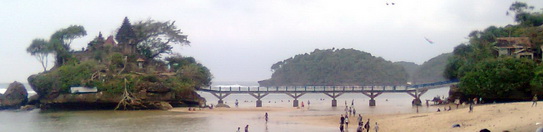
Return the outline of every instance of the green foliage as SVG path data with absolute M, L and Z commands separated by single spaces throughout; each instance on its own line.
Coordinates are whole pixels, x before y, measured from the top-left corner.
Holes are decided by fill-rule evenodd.
M 210 72 L 209 69 L 204 66 L 200 64 L 194 63 L 190 63 L 192 64 L 185 65 L 177 72 L 179 77 L 184 80 L 188 80 L 192 82 L 194 85 L 199 87 L 202 86 L 206 86 L 211 85 L 211 81 L 212 77 Z
M 60 67 L 57 69 L 58 79 L 61 83 L 60 87 L 62 91 L 67 92 L 68 92 L 70 87 L 75 86 L 87 86 L 87 81 L 91 79 L 92 74 L 96 72 L 100 69 L 101 69 L 95 61 L 84 61 L 86 62 L 82 62 L 79 64 L 70 64 L 64 65 Z
M 138 53 L 148 59 L 160 58 L 161 54 L 167 53 L 171 53 L 171 49 L 173 48 L 170 43 L 176 44 L 187 45 L 190 43 L 187 39 L 187 35 L 183 35 L 180 29 L 179 29 L 174 25 L 175 21 L 171 22 L 171 21 L 162 22 L 151 20 L 141 21 L 133 25 L 136 36 L 136 41 Z
M 461 87 L 461 91 L 469 95 L 479 96 L 484 98 L 499 99 L 507 98 L 511 96 L 511 93 L 518 92 L 516 91 L 523 92 L 530 91 L 529 84 L 533 77 L 533 72 L 532 72 L 535 67 L 535 63 L 531 60 L 523 59 L 516 59 L 507 57 L 509 58 L 488 59 L 475 64 L 474 69 L 461 78 L 459 86 Z
M 195 63 L 197 63 L 195 59 L 192 57 L 184 57 L 178 54 L 168 57 L 165 58 L 165 59 L 168 63 L 168 64 L 173 71 L 177 71 L 183 67 L 183 66 Z
M 379 57 L 375 57 L 368 53 L 352 49 L 344 49 L 334 50 L 332 49 L 322 50 L 317 49 L 309 54 L 301 54 L 291 58 L 276 63 L 271 66 L 271 70 L 274 71 L 271 79 L 258 82 L 263 86 L 271 86 L 292 85 L 296 86 L 311 85 L 377 85 L 381 84 L 386 85 L 405 84 L 408 78 L 408 75 L 402 66 L 398 65 Z
M 96 61 L 86 61 L 79 63 L 73 61 L 68 64 L 62 66 L 56 69 L 52 70 L 45 74 L 41 74 L 35 77 L 34 80 L 28 82 L 30 83 L 38 88 L 42 89 L 41 91 L 48 91 L 43 89 L 59 90 L 60 92 L 67 93 L 70 91 L 70 87 L 75 86 L 87 86 L 91 87 L 95 85 L 91 80 L 91 76 L 101 68 Z
M 539 64 L 534 70 L 534 76 L 530 83 L 530 84 L 532 88 L 531 91 L 533 92 L 530 94 L 535 94 L 539 93 L 539 94 L 543 93 L 543 65 Z

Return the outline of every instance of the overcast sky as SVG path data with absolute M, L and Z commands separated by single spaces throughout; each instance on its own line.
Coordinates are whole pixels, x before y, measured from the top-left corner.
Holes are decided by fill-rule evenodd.
M 121 24 L 125 15 L 133 22 L 150 18 L 161 21 L 172 20 L 190 38 L 191 46 L 176 46 L 174 51 L 186 56 L 192 56 L 209 68 L 214 76 L 214 81 L 256 81 L 271 78 L 270 68 L 272 64 L 296 55 L 310 52 L 315 49 L 342 48 L 354 48 L 391 61 L 407 61 L 421 64 L 431 58 L 443 53 L 451 52 L 455 46 L 466 41 L 467 34 L 474 30 L 481 30 L 491 25 L 502 26 L 514 23 L 511 15 L 506 17 L 505 12 L 514 0 L 355 0 L 351 1 L 337 0 L 309 0 L 305 1 L 289 0 L 246 1 L 238 0 L 196 0 L 192 1 L 178 0 L 148 0 L 102 1 L 98 0 L 86 1 L 67 0 L 63 1 L 34 1 L 0 0 L 0 84 L 15 81 L 25 82 L 28 76 L 41 72 L 42 68 L 38 61 L 25 50 L 34 38 L 48 38 L 56 30 L 73 25 L 83 25 L 88 35 L 73 42 L 71 48 L 78 49 L 82 48 L 101 31 L 105 36 L 112 35 Z M 536 6 L 536 11 L 543 7 L 543 0 L 534 1 L 518 0 Z M 430 44 L 424 40 L 425 36 L 436 43 Z M 385 4 L 395 2 L 394 6 Z

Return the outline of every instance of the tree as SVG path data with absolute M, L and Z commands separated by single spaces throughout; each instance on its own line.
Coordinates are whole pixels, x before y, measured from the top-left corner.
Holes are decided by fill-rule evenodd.
M 529 94 L 530 90 L 529 89 L 530 82 L 533 77 L 533 72 L 532 72 L 535 67 L 535 63 L 531 60 L 525 59 L 517 59 L 508 57 L 506 58 L 488 59 L 475 64 L 474 69 L 461 78 L 459 85 L 462 91 L 467 94 L 470 95 L 493 99 L 519 98 L 523 98 L 525 96 L 522 94 Z M 513 97 L 517 93 L 521 93 L 520 97 Z
M 83 26 L 77 25 L 72 25 L 67 28 L 59 30 L 56 32 L 51 36 L 51 39 L 55 39 L 60 40 L 61 44 L 64 45 L 64 48 L 69 51 L 70 50 L 70 46 L 73 40 L 87 35 L 86 31 Z
M 117 33 L 115 37 L 115 38 L 119 44 L 129 45 L 132 44 L 130 41 L 136 39 L 136 35 L 131 24 L 130 23 L 127 17 L 125 17 L 122 24 Z
M 76 25 L 72 25 L 67 28 L 58 30 L 52 35 L 50 41 L 49 39 L 49 43 L 52 47 L 52 48 L 56 55 L 56 61 L 55 66 L 59 66 L 63 64 L 70 58 L 71 54 L 69 51 L 71 50 L 70 46 L 73 40 L 80 37 L 87 35 L 86 31 L 83 26 Z
M 147 20 L 145 21 L 141 21 L 133 25 L 133 28 L 136 35 L 135 43 L 137 44 L 137 50 L 139 54 L 149 59 L 159 58 L 162 54 L 167 53 L 171 53 L 171 49 L 173 48 L 169 43 L 184 45 L 190 45 L 190 43 L 187 39 L 187 35 L 183 35 L 183 32 L 174 25 L 176 21 L 171 21 L 161 22 L 153 20 Z
M 48 55 L 52 53 L 53 51 L 51 46 L 48 41 L 47 41 L 43 39 L 34 39 L 31 44 L 27 49 L 27 52 L 36 57 L 36 58 L 41 64 L 43 68 L 44 72 L 47 71 L 48 63 Z

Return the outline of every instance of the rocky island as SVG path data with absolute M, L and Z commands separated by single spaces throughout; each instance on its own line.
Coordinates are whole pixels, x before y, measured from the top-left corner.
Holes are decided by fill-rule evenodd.
M 42 109 L 123 109 L 127 110 L 148 109 L 170 109 L 177 106 L 197 106 L 205 104 L 205 99 L 201 97 L 195 92 L 197 88 L 210 85 L 212 76 L 207 68 L 191 57 L 185 57 L 172 52 L 173 44 L 184 45 L 190 44 L 186 36 L 176 27 L 172 21 L 161 22 L 153 20 L 141 21 L 131 24 L 126 17 L 115 36 L 103 37 L 101 33 L 84 48 L 76 51 L 70 47 L 72 40 L 87 35 L 84 27 L 75 25 L 59 30 L 53 34 L 49 40 L 43 39 L 35 39 L 28 48 L 27 52 L 36 57 L 42 64 L 44 72 L 30 76 L 28 80 L 29 84 L 36 93 L 35 100 L 31 104 L 38 106 Z M 47 57 L 51 54 L 55 56 L 55 65 L 47 71 Z

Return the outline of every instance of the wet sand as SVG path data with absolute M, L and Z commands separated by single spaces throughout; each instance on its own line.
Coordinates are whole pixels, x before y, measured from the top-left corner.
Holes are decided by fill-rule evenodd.
M 537 107 L 531 107 L 532 102 L 520 102 L 516 103 L 489 104 L 481 105 L 475 105 L 474 110 L 471 114 L 466 106 L 457 109 L 451 105 L 452 110 L 448 111 L 421 113 L 401 114 L 362 114 L 364 123 L 370 118 L 372 129 L 376 122 L 379 122 L 380 131 L 386 132 L 395 131 L 404 131 L 413 132 L 417 131 L 440 132 L 451 132 L 464 131 L 469 132 L 478 131 L 484 128 L 494 131 L 502 132 L 506 130 L 514 132 L 534 131 L 539 127 L 543 127 L 543 104 Z M 295 108 L 267 107 L 261 108 L 220 108 L 211 110 L 207 109 L 200 111 L 189 111 L 186 109 L 177 108 L 170 111 L 181 112 L 195 113 L 183 116 L 203 117 L 210 116 L 223 116 L 233 118 L 233 119 L 246 117 L 258 120 L 263 119 L 263 113 L 267 112 L 270 113 L 270 121 L 277 122 L 281 124 L 295 124 L 292 126 L 309 127 L 321 127 L 327 130 L 339 130 L 339 116 L 343 112 L 337 112 L 321 111 L 304 108 L 299 109 Z M 351 124 L 348 128 L 351 132 L 356 131 L 356 117 L 350 117 Z M 453 124 L 460 124 L 461 128 L 452 128 Z

